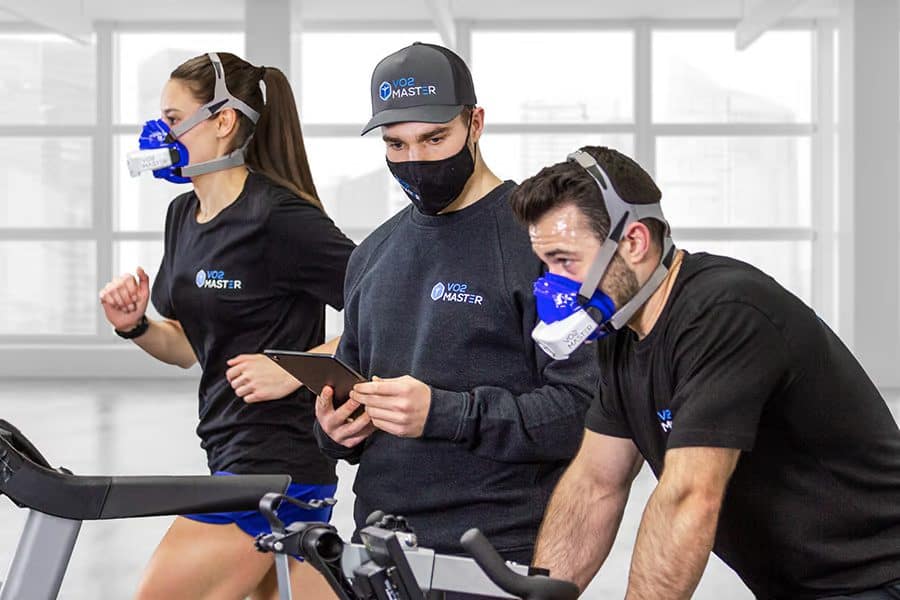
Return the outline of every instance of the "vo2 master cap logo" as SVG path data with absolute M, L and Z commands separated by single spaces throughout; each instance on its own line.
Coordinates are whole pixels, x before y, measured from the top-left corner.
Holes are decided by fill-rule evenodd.
M 371 79 L 371 91 L 372 117 L 363 129 L 362 135 L 379 126 L 405 122 L 446 123 L 456 117 L 466 105 L 476 105 L 476 97 L 470 71 L 461 58 L 450 50 L 441 46 L 417 42 L 386 57 L 376 66 Z

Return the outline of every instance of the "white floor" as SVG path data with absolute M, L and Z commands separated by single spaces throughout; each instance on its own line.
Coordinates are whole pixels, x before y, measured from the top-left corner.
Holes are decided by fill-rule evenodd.
M 194 433 L 197 409 L 194 382 L 165 380 L 157 381 L 137 380 L 97 381 L 0 381 L 0 417 L 14 423 L 35 443 L 51 463 L 67 467 L 77 474 L 206 474 L 204 458 Z M 84 524 L 60 597 L 71 600 L 120 600 L 131 596 L 142 568 L 171 518 L 153 518 Z M 623 597 L 630 556 L 643 506 L 656 482 L 646 467 L 636 482 L 616 544 L 606 564 L 583 597 L 593 599 Z M 713 557 L 694 598 L 710 599 L 753 597 L 729 569 Z M 0 578 L 2 582 L 24 521 L 24 513 L 3 497 L 0 501 Z M 345 538 L 352 532 L 352 468 L 342 464 L 335 521 Z M 900 398 L 890 399 L 895 418 L 900 414 Z

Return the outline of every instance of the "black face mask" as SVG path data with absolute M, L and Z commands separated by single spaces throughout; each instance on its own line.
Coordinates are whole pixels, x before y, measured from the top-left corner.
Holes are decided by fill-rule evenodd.
M 460 194 L 474 171 L 474 159 L 468 148 L 469 135 L 467 131 L 466 141 L 458 153 L 445 159 L 430 161 L 387 162 L 388 168 L 417 209 L 424 214 L 434 216 L 451 204 Z

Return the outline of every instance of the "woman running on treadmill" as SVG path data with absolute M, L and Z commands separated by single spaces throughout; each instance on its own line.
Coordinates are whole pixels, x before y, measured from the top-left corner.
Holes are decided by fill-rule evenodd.
M 324 304 L 341 309 L 345 266 L 354 246 L 324 213 L 310 173 L 294 99 L 288 80 L 279 69 L 255 66 L 234 55 L 221 53 L 197 56 L 176 68 L 162 90 L 162 119 L 145 124 L 140 148 L 170 157 L 173 164 L 153 171 L 156 177 L 193 184 L 193 189 L 176 197 L 169 206 L 165 226 L 165 253 L 151 291 L 148 274 L 140 267 L 109 282 L 99 294 L 107 318 L 119 334 L 163 362 L 188 368 L 198 361 L 201 367 L 198 432 L 213 474 L 289 474 L 294 481 L 288 493 L 301 500 L 333 497 L 337 480 L 334 463 L 320 454 L 313 436 L 314 396 L 260 352 L 269 347 L 331 351 L 335 341 L 324 345 Z M 268 527 L 260 512 L 177 516 L 150 560 L 137 593 L 138 599 L 277 598 L 277 589 L 272 556 L 256 552 L 250 539 Z M 292 560 L 291 579 L 304 598 L 334 598 L 326 582 L 311 566 Z M 328 521 L 331 508 L 306 512 L 287 505 L 278 511 L 285 523 L 300 520 Z M 150 321 L 145 314 L 149 297 L 163 319 Z

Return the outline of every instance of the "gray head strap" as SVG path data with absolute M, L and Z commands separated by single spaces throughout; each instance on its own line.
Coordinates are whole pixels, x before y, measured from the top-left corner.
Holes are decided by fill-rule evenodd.
M 227 108 L 232 108 L 246 115 L 255 125 L 259 121 L 260 114 L 244 102 L 231 94 L 226 86 L 224 69 L 217 53 L 208 53 L 214 69 L 215 79 L 214 98 L 181 123 L 171 129 L 171 133 L 176 139 L 196 125 Z M 222 157 L 200 163 L 185 166 L 180 169 L 183 177 L 192 177 L 239 166 L 245 164 L 244 153 L 252 137 L 252 133 L 241 147 Z
M 199 108 L 195 113 L 171 129 L 172 135 L 177 138 L 199 123 L 220 112 L 226 108 L 232 108 L 244 114 L 255 124 L 259 118 L 260 114 L 244 102 L 231 94 L 226 86 L 224 69 L 217 53 L 209 53 L 208 55 L 212 63 L 215 75 L 215 85 L 213 99 Z
M 666 277 L 673 258 L 675 248 L 672 240 L 668 223 L 664 217 L 659 203 L 647 204 L 633 204 L 625 202 L 616 191 L 610 178 L 589 153 L 579 150 L 568 155 L 567 160 L 576 162 L 589 173 L 596 183 L 610 218 L 610 230 L 588 272 L 579 290 L 578 300 L 582 305 L 586 305 L 594 293 L 612 261 L 627 226 L 642 219 L 651 218 L 663 223 L 666 227 L 660 263 L 651 276 L 638 292 L 603 325 L 606 329 L 618 330 L 625 326 L 632 317 L 656 290 Z

